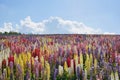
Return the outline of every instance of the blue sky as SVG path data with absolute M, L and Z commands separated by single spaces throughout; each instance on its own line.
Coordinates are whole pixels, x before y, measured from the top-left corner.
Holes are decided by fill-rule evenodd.
M 120 34 L 120 0 L 0 0 L 0 31 L 4 32 L 5 31 L 11 31 L 9 30 L 18 31 L 24 33 L 113 33 Z M 47 22 L 44 21 L 47 20 Z

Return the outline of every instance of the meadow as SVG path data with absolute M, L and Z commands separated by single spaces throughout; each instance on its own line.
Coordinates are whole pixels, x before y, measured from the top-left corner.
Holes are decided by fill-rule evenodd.
M 95 35 L 75 34 L 67 34 L 61 35 L 63 34 L 43 35 L 25 35 L 21 34 L 23 35 L 1 35 L 0 38 L 0 80 L 120 80 L 120 36 L 118 35 Z

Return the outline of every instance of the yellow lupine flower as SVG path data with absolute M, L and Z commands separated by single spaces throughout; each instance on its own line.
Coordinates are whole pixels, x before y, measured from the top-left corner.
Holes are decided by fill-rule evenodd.
M 19 63 L 21 67 L 22 71 L 22 74 L 24 74 L 24 64 L 22 58 L 19 58 Z
M 64 65 L 64 69 L 67 73 L 68 71 L 68 66 L 65 60 Z
M 44 58 L 45 57 L 41 56 L 41 62 L 43 68 L 44 66 Z
M 84 54 L 80 53 L 80 65 L 83 70 L 83 55 Z
M 22 53 L 21 55 L 23 60 L 24 65 L 26 65 L 27 60 L 27 56 L 26 53 Z
M 21 53 L 20 55 L 23 60 L 24 57 L 24 53 Z
M 93 61 L 93 57 L 91 53 L 90 55 L 90 66 L 92 66 Z
M 74 54 L 74 58 L 76 66 L 78 63 L 78 55 L 76 54 Z
M 74 57 L 74 61 L 77 57 L 77 54 L 75 52 Z
M 46 72 L 47 76 L 47 80 L 51 79 L 50 78 L 50 66 L 48 62 L 46 60 L 45 62 Z
M 30 63 L 31 53 L 29 51 L 27 54 L 27 61 L 29 61 Z
M 87 80 L 87 72 L 86 67 L 84 71 L 85 71 L 85 76 L 84 77 L 85 79 L 83 80 Z
M 96 75 L 97 63 L 97 59 L 95 58 L 94 63 L 95 73 Z
M 32 65 L 34 65 L 34 58 L 32 56 Z
M 44 44 L 44 50 L 47 50 L 47 46 L 48 45 Z
M 75 69 L 76 73 L 77 72 L 77 68 L 78 62 L 78 55 L 76 54 L 74 54 L 75 66 L 76 64 Z
M 19 63 L 16 53 L 15 52 L 14 57 L 15 64 Z
M 90 43 L 89 45 L 89 49 L 91 49 L 92 45 Z
M 88 74 L 90 70 L 90 61 L 89 56 L 90 55 L 86 54 L 86 59 L 85 64 Z
M 41 72 L 41 76 L 43 80 L 46 80 L 47 76 L 47 72 L 45 68 L 44 71 L 45 72 Z
M 16 62 L 14 63 L 19 64 L 19 57 L 15 56 L 14 55 L 15 61 Z
M 24 53 L 20 53 L 22 54 L 19 54 L 19 56 L 22 60 L 24 57 Z
M 7 67 L 7 74 L 10 78 L 10 74 L 11 70 L 10 72 L 10 67 Z

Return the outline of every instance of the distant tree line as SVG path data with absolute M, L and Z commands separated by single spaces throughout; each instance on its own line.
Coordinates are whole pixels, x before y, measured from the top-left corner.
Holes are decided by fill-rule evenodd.
M 19 32 L 9 31 L 11 32 L 0 32 L 0 35 L 21 35 L 21 33 Z

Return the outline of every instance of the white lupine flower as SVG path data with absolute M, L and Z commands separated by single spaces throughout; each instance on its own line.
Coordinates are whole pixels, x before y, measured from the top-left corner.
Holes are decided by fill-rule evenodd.
M 63 73 L 63 66 L 59 65 L 58 70 L 59 75 L 62 75 Z
M 111 80 L 115 80 L 114 77 L 114 73 L 112 71 L 111 73 Z

